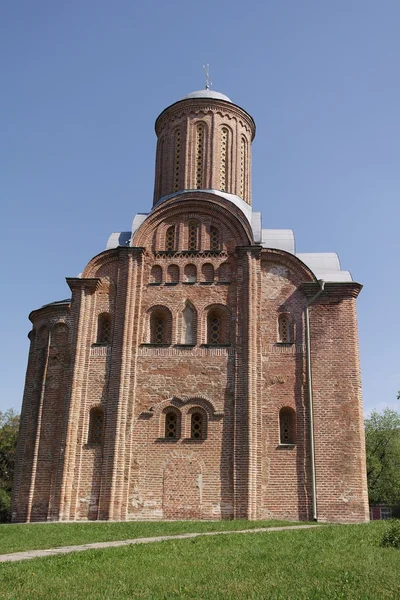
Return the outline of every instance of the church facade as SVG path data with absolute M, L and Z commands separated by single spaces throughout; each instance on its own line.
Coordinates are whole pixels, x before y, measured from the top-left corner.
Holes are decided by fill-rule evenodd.
M 12 516 L 14 522 L 61 520 L 224 519 L 280 519 L 357 522 L 369 520 L 356 308 L 356 300 L 361 288 L 340 266 L 337 254 L 295 254 L 293 231 L 262 229 L 261 214 L 251 210 L 251 145 L 256 131 L 252 117 L 223 94 L 207 89 L 192 93 L 165 109 L 156 120 L 157 145 L 154 202 L 150 213 L 135 215 L 131 231 L 111 234 L 105 251 L 91 259 L 80 276 L 67 279 L 72 298 L 46 305 L 30 314 L 32 327 L 14 482 Z

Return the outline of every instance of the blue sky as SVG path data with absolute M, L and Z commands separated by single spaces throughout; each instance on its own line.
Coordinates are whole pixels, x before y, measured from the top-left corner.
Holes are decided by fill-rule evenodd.
M 3 2 L 0 8 L 1 83 L 0 106 L 0 164 L 2 279 L 2 322 L 0 410 L 21 405 L 28 350 L 29 312 L 45 303 L 70 296 L 64 277 L 77 275 L 94 255 L 103 250 L 111 231 L 129 230 L 134 213 L 150 211 L 154 183 L 155 119 L 165 107 L 204 84 L 202 65 L 210 62 L 213 88 L 226 94 L 254 117 L 258 129 L 253 147 L 253 206 L 262 212 L 264 228 L 294 228 L 298 251 L 338 251 L 343 267 L 365 286 L 358 300 L 361 356 L 365 410 L 400 407 L 395 395 L 400 387 L 397 310 L 399 303 L 400 89 L 400 2 L 396 0 L 305 0 L 223 1 L 219 0 L 154 2 L 87 0 L 65 2 L 18 0 Z

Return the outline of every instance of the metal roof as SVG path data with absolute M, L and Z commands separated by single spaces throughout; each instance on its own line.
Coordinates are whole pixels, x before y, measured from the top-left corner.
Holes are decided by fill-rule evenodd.
M 208 99 L 216 99 L 223 100 L 228 102 L 232 102 L 229 97 L 225 95 L 214 90 L 207 89 L 200 90 L 194 91 L 183 97 L 182 100 L 189 99 L 205 98 Z

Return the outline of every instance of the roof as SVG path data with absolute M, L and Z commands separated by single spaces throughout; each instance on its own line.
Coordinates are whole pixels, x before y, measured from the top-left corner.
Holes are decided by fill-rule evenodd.
M 214 90 L 207 89 L 200 90 L 194 91 L 185 96 L 181 100 L 191 99 L 202 98 L 223 100 L 228 102 L 232 102 L 229 97 L 221 93 Z

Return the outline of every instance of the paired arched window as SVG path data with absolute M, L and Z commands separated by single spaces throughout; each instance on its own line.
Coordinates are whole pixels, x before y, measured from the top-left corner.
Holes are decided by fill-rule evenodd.
M 186 418 L 188 419 L 187 426 L 190 424 L 190 440 L 203 440 L 207 438 L 207 417 L 204 411 L 199 408 L 194 408 L 188 413 Z M 182 417 L 180 410 L 174 407 L 167 407 L 164 412 L 165 417 L 164 426 L 164 439 L 171 440 L 178 440 L 181 436 Z M 187 431 L 185 435 L 189 435 L 189 431 Z
M 151 283 L 160 284 L 162 283 L 162 267 L 159 265 L 154 265 L 151 270 L 150 277 L 150 281 Z
M 163 345 L 171 343 L 171 315 L 169 310 L 165 307 L 156 307 L 151 311 L 150 318 L 150 344 Z
M 218 306 L 209 309 L 207 316 L 207 344 L 212 345 L 225 345 L 229 344 L 230 340 L 229 312 L 226 307 Z
M 279 416 L 280 440 L 280 444 L 284 445 L 291 444 L 295 444 L 295 411 L 289 407 L 285 407 L 280 409 Z
M 168 251 L 174 251 L 175 249 L 175 226 L 170 226 L 167 230 L 165 238 L 165 249 Z
M 98 316 L 97 339 L 97 343 L 106 344 L 111 344 L 111 315 L 108 313 L 102 313 Z
M 291 343 L 289 315 L 285 314 L 281 314 L 278 318 L 278 341 L 281 343 Z
M 97 407 L 91 409 L 89 419 L 89 425 L 88 444 L 101 444 L 103 441 L 104 419 L 104 413 L 102 409 Z

